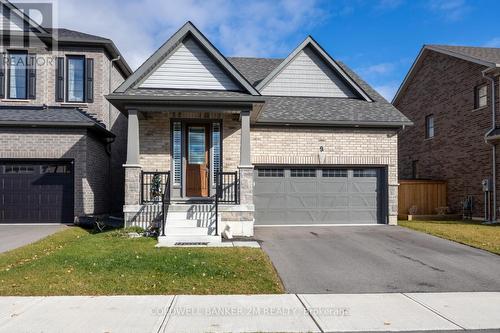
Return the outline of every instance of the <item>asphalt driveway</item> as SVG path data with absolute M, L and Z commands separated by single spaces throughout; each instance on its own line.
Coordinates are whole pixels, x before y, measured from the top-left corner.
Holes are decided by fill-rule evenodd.
M 256 228 L 255 238 L 261 241 L 261 245 L 270 257 L 284 283 L 287 293 L 369 293 L 392 292 L 442 292 L 475 291 L 500 291 L 500 256 L 401 227 L 389 226 L 365 226 L 361 227 L 296 227 Z
M 4 225 L 0 224 L 0 253 L 4 252 L 29 244 L 46 237 L 66 227 L 65 225 Z

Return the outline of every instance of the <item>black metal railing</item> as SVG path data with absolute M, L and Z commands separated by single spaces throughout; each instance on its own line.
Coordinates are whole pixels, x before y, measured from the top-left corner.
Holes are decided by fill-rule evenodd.
M 159 203 L 162 199 L 162 194 L 164 193 L 167 182 L 169 178 L 170 172 L 145 172 L 144 170 L 141 174 L 141 199 L 142 203 L 148 203 L 157 202 Z
M 219 203 L 230 204 L 238 204 L 240 195 L 239 190 L 239 185 L 238 172 L 218 172 L 216 175 L 216 187 L 218 195 L 218 199 Z
M 170 205 L 171 198 L 170 183 L 170 172 L 167 172 L 166 176 L 166 180 L 162 196 L 162 222 L 160 235 L 165 237 L 165 231 L 166 219 L 168 214 L 168 210 Z

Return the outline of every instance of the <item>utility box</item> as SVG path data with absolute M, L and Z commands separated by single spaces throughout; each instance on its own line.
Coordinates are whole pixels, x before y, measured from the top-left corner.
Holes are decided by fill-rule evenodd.
M 482 191 L 485 192 L 493 192 L 492 183 L 491 179 L 487 178 L 488 179 L 483 179 L 481 183 L 482 187 Z

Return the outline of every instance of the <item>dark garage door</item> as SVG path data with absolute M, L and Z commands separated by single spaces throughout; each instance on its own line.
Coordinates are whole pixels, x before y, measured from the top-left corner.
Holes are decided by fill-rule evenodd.
M 296 224 L 300 225 L 317 224 L 372 224 L 383 223 L 383 206 L 385 184 L 384 169 L 373 168 L 290 168 L 260 167 L 255 169 L 255 186 L 254 190 L 255 220 L 255 225 L 277 225 Z
M 74 195 L 73 188 L 73 168 L 71 162 L 0 162 L 0 223 L 56 223 L 73 222 L 73 199 Z

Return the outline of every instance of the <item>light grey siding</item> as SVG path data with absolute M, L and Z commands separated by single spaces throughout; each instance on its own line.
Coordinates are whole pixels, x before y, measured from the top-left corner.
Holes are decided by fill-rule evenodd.
M 334 97 L 347 98 L 356 96 L 350 87 L 349 88 L 327 63 L 320 58 L 312 48 L 308 47 L 297 54 L 295 58 L 262 89 L 261 93 L 264 95 L 287 96 L 322 97 Z
M 142 88 L 163 88 L 186 89 L 232 90 L 240 90 L 239 87 L 233 80 L 202 48 L 193 38 L 186 38 L 173 54 L 169 57 L 148 77 L 144 80 L 140 86 Z

